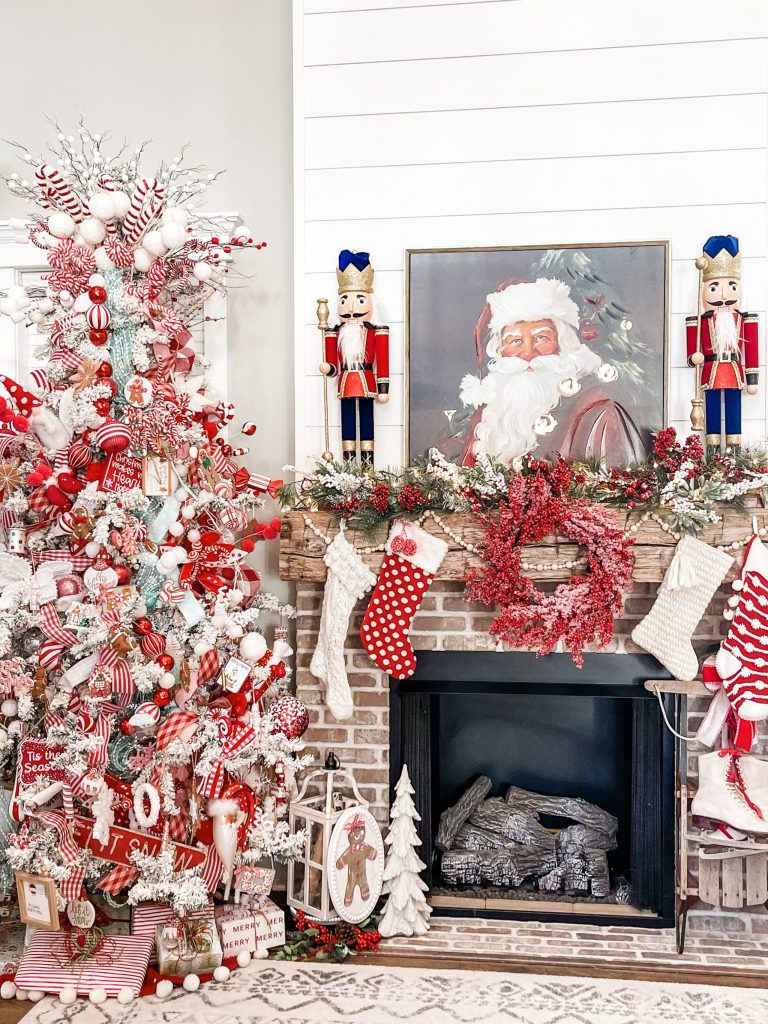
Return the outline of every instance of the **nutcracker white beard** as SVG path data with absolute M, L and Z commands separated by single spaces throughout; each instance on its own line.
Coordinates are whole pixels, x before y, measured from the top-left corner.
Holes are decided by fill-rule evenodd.
M 561 351 L 556 354 L 538 356 L 529 361 L 513 356 L 502 357 L 498 355 L 498 339 L 492 337 L 487 350 L 491 357 L 487 375 L 480 381 L 470 376 L 462 382 L 461 397 L 465 404 L 483 407 L 481 419 L 476 429 L 472 450 L 475 455 L 492 455 L 508 465 L 515 457 L 533 450 L 539 439 L 533 427 L 537 419 L 552 411 L 563 398 L 557 386 L 567 377 L 578 379 L 596 371 L 601 363 L 600 358 L 581 343 L 572 327 L 556 320 Z
M 339 327 L 339 346 L 344 366 L 348 368 L 363 364 L 366 328 L 363 323 L 356 321 L 347 321 Z
M 723 309 L 715 312 L 714 317 L 715 338 L 717 346 L 717 354 L 721 356 L 738 351 L 738 334 L 735 317 L 730 309 Z

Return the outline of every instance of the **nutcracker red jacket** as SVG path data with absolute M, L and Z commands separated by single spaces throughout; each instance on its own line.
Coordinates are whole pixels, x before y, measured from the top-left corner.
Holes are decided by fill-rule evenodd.
M 343 363 L 338 340 L 338 327 L 325 332 L 325 361 L 331 365 L 330 376 L 339 376 L 338 387 L 338 397 L 343 398 L 372 398 L 379 394 L 387 394 L 389 390 L 389 331 L 387 326 L 376 326 L 365 321 L 366 335 L 362 365 L 352 368 L 348 367 Z
M 739 341 L 739 352 L 737 357 L 732 360 L 739 388 L 744 390 L 745 384 L 758 384 L 758 328 L 757 315 L 734 311 Z M 698 316 L 686 317 L 687 354 L 689 365 L 693 365 L 690 358 L 697 350 L 702 352 L 705 360 L 702 366 L 702 390 L 708 390 L 713 387 L 718 364 L 717 347 L 714 335 L 714 319 L 712 311 L 708 311 L 702 316 L 700 338 L 697 329 Z

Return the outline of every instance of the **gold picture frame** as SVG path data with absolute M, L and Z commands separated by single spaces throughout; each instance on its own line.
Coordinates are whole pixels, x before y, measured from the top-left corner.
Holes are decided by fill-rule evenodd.
M 413 272 L 412 261 L 415 256 L 508 253 L 529 253 L 541 251 L 644 248 L 649 247 L 663 247 L 663 284 L 659 296 L 663 304 L 661 345 L 663 356 L 660 381 L 661 389 L 662 421 L 655 426 L 662 427 L 667 425 L 669 410 L 670 380 L 670 352 L 669 348 L 671 265 L 671 242 L 663 238 L 635 241 L 604 241 L 600 242 L 539 244 L 408 248 L 405 253 L 404 376 L 403 418 L 403 465 L 408 466 L 423 452 L 411 453 L 411 426 L 413 371 L 412 367 L 413 347 L 412 329 L 413 315 Z
M 53 879 L 22 872 L 15 872 L 20 918 L 21 922 L 42 930 L 56 931 L 60 929 L 56 886 Z

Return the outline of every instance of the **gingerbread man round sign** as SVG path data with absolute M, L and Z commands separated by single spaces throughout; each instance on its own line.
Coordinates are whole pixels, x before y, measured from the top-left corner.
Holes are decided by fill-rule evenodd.
M 369 811 L 362 807 L 356 806 L 344 811 L 334 827 L 329 844 L 328 857 L 328 878 L 329 890 L 334 907 L 340 918 L 351 923 L 358 923 L 370 916 L 380 896 L 384 869 L 384 845 L 379 827 Z

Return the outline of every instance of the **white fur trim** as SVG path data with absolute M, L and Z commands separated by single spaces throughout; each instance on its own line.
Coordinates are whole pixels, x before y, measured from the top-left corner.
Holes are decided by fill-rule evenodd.
M 231 799 L 213 799 L 207 804 L 206 812 L 209 817 L 235 815 L 238 813 L 239 809 L 237 802 Z
M 527 322 L 545 319 L 558 319 L 578 330 L 579 323 L 579 308 L 570 296 L 570 287 L 558 279 L 538 278 L 535 282 L 510 285 L 502 291 L 489 294 L 487 300 L 491 313 L 490 328 L 493 333 L 498 333 L 505 325 L 520 322 Z
M 391 543 L 395 537 L 402 535 L 416 542 L 418 550 L 412 555 L 404 555 L 398 552 L 394 553 L 423 571 L 434 575 L 439 567 L 448 550 L 448 543 L 434 536 L 415 524 L 405 521 L 395 521 L 389 535 L 386 545 L 386 554 L 392 554 Z

